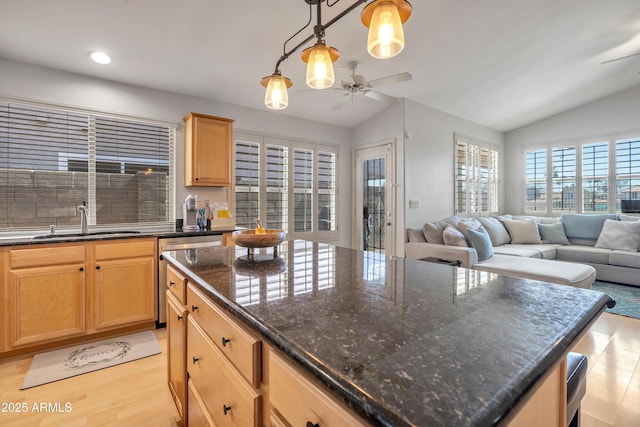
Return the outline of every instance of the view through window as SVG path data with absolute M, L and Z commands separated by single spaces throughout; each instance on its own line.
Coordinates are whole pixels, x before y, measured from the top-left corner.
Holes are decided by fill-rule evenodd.
M 0 102 L 0 229 L 5 231 L 25 229 L 48 229 L 50 225 L 73 228 L 81 225 L 77 207 L 84 204 L 88 209 L 89 225 L 105 226 L 173 224 L 173 175 L 172 156 L 175 139 L 175 127 L 123 118 L 109 117 L 47 106 L 20 105 Z
M 613 137 L 589 139 L 571 144 L 551 144 L 544 148 L 527 149 L 524 154 L 525 164 L 525 194 L 524 209 L 526 213 L 555 214 L 565 212 L 592 213 L 640 213 L 640 137 L 623 138 Z

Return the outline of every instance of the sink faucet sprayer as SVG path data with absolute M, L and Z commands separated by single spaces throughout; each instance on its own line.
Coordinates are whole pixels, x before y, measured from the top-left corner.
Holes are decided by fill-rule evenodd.
M 83 205 L 78 206 L 77 209 L 80 211 L 81 215 L 81 230 L 82 234 L 87 234 L 88 232 L 88 222 L 87 213 L 88 209 L 86 205 L 86 202 L 83 201 Z

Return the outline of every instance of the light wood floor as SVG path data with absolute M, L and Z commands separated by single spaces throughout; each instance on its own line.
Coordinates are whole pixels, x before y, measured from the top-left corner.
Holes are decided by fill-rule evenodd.
M 22 391 L 18 389 L 30 364 L 30 358 L 0 364 L 0 400 L 3 404 L 13 402 L 26 402 L 31 408 L 34 403 L 71 403 L 73 411 L 66 413 L 40 413 L 31 411 L 20 414 L 0 413 L 0 426 L 91 426 L 182 427 L 166 384 L 166 331 L 162 329 L 155 331 L 163 351 L 161 354 L 107 369 Z M 640 320 L 604 313 L 573 350 L 586 354 L 590 362 L 587 380 L 587 393 L 582 402 L 582 427 L 638 427 L 640 423 Z

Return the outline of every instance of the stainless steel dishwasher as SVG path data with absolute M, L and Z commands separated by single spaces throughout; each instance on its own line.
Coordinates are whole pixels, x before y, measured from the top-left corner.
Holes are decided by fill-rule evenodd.
M 160 256 L 158 275 L 158 327 L 163 326 L 166 322 L 166 266 L 167 262 L 161 254 L 165 251 L 202 248 L 222 245 L 222 234 L 218 235 L 189 236 L 181 237 L 158 239 L 158 253 Z

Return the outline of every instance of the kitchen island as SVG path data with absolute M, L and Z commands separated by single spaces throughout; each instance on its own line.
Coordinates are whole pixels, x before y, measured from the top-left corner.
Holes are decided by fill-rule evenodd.
M 604 293 L 437 264 L 393 257 L 305 241 L 289 241 L 280 245 L 276 259 L 269 250 L 260 250 L 252 261 L 243 247 L 225 247 L 163 253 L 169 264 L 183 275 L 193 295 L 205 298 L 252 335 L 253 343 L 262 342 L 262 372 L 249 388 L 255 394 L 257 425 L 277 425 L 278 416 L 276 364 L 265 361 L 274 353 L 282 356 L 292 367 L 314 381 L 366 425 L 454 425 L 477 426 L 500 425 L 512 422 L 542 394 L 535 412 L 549 411 L 561 426 L 564 422 L 563 383 L 566 379 L 565 355 L 611 301 Z M 187 292 L 185 310 L 191 315 L 203 310 L 191 303 Z M 200 361 L 187 350 L 187 366 L 196 366 Z M 192 330 L 200 331 L 201 320 L 189 322 L 188 337 Z M 556 406 L 546 407 L 548 397 Z M 234 411 L 224 404 L 225 413 Z M 548 386 L 557 396 L 546 392 Z

